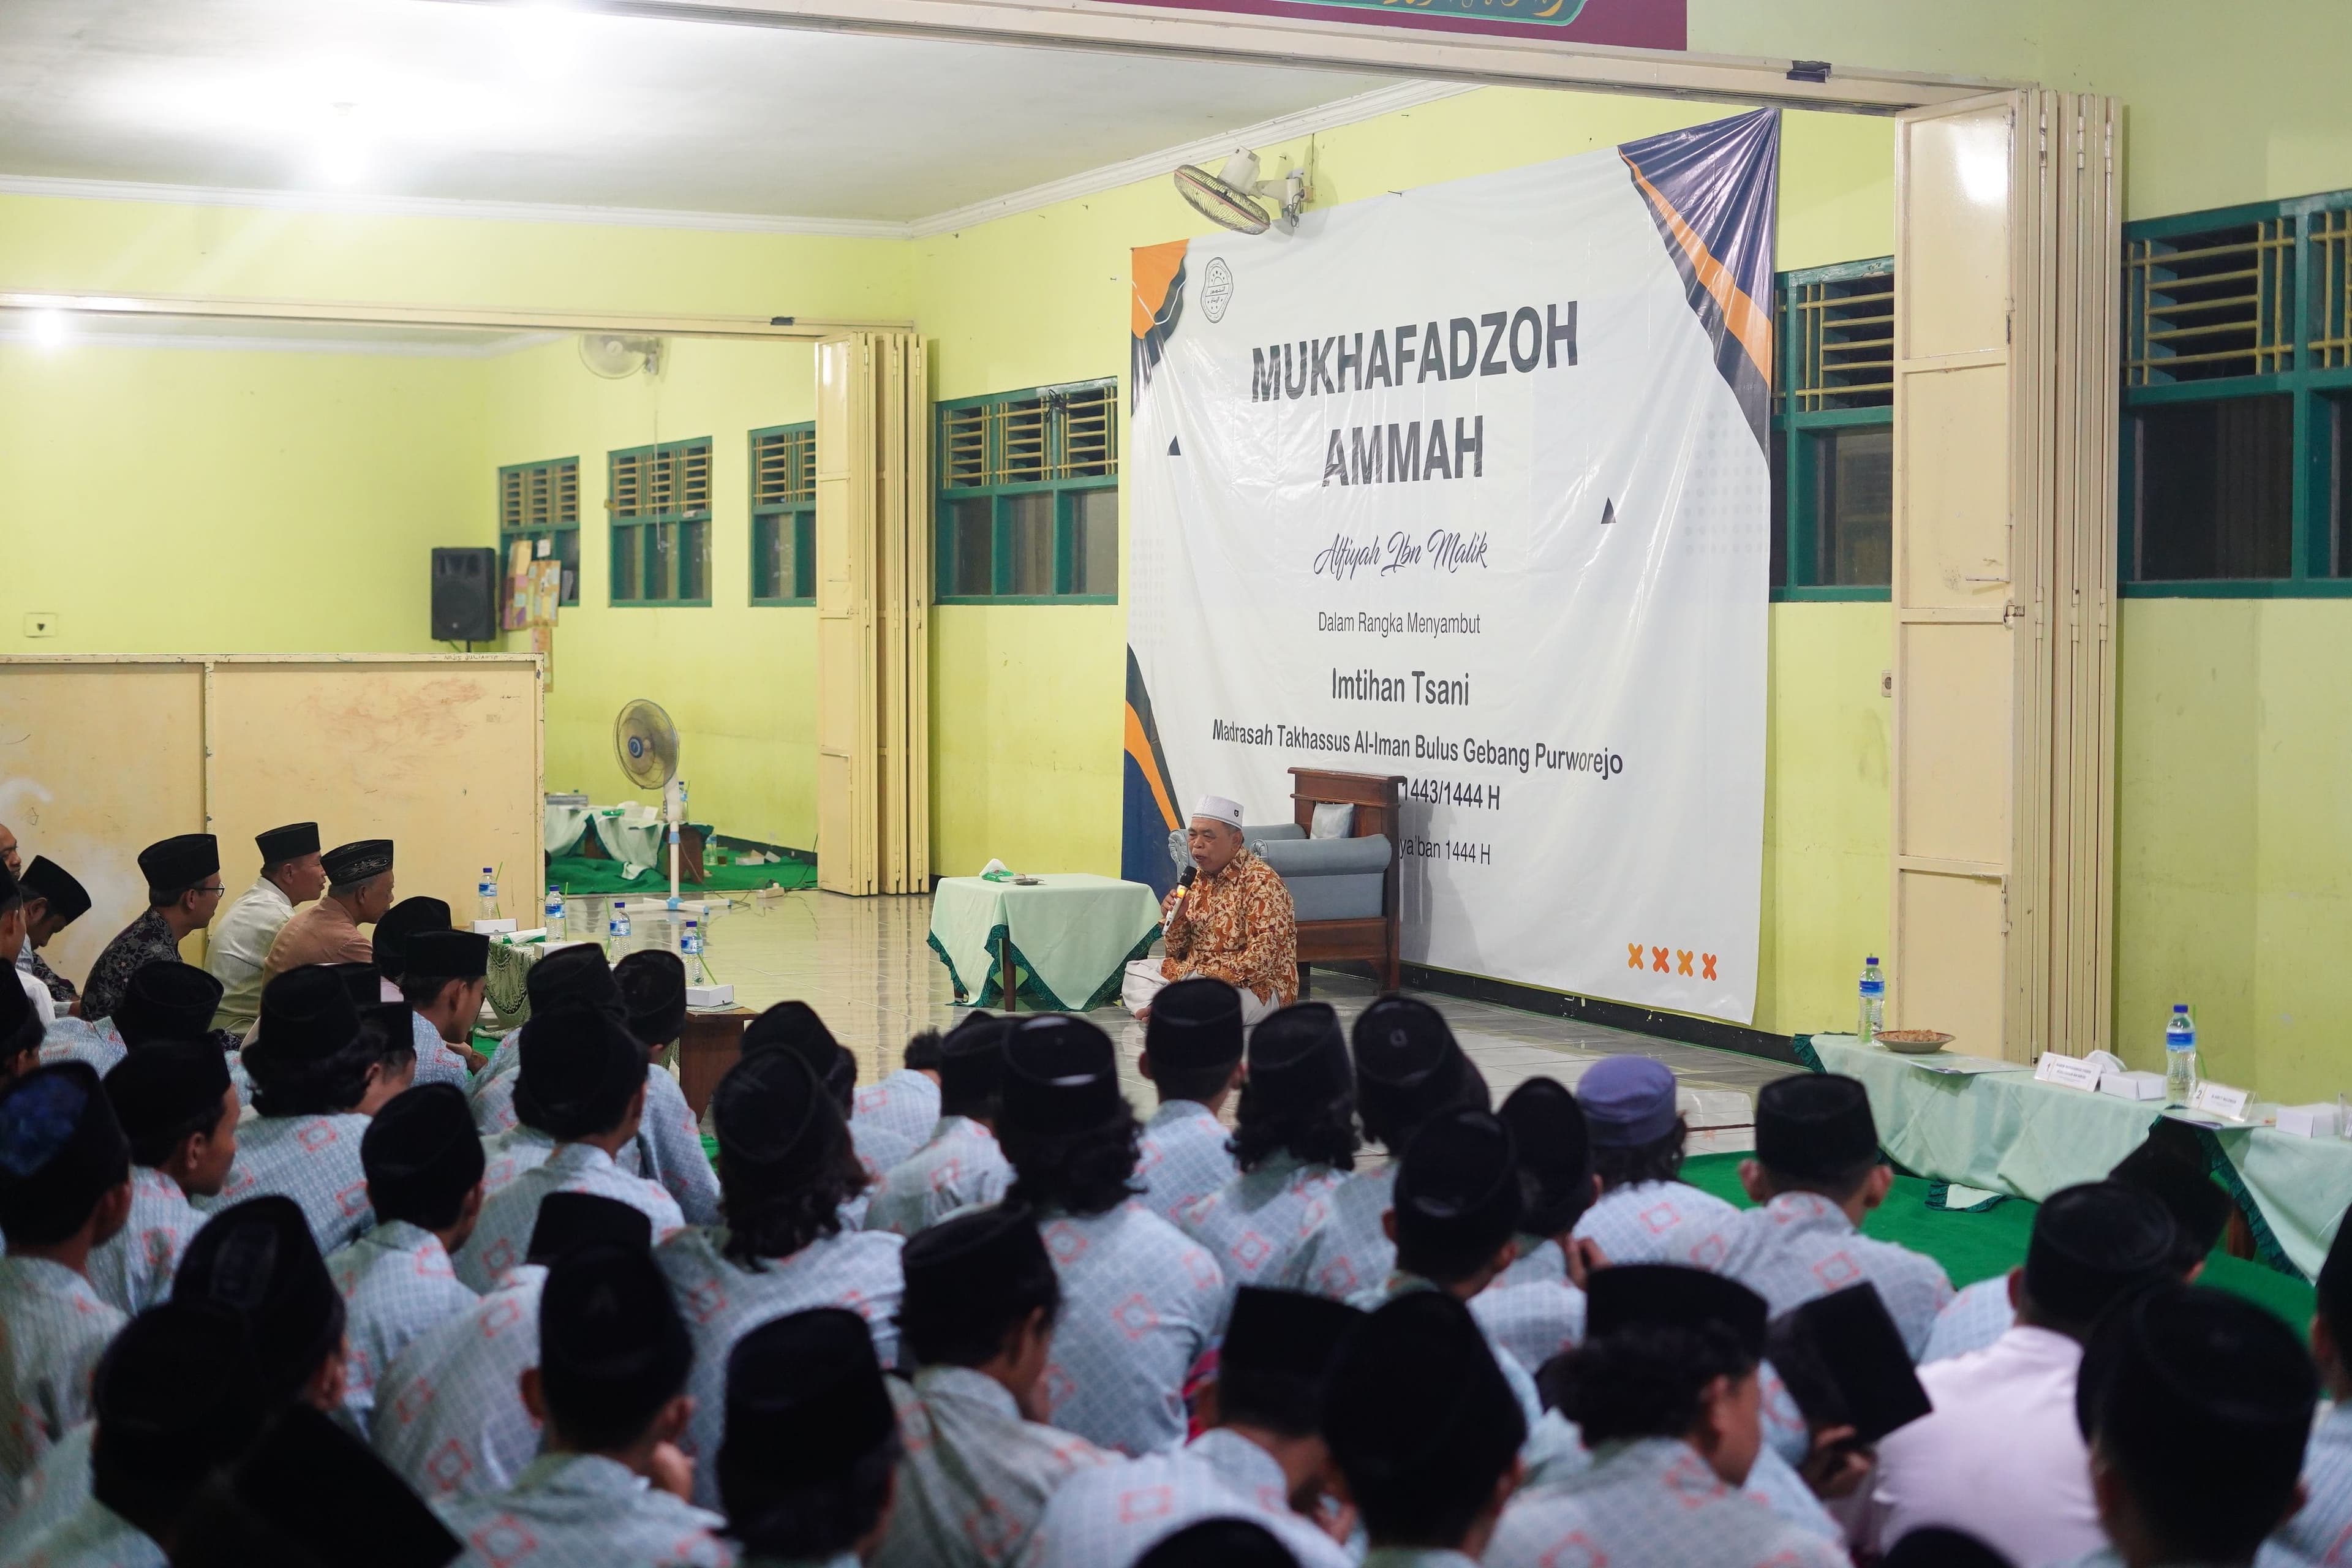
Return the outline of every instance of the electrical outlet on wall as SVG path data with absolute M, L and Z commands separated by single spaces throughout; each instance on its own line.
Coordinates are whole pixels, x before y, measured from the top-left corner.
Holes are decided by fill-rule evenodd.
M 53 637 L 58 635 L 59 617 L 56 612 L 26 612 L 24 616 L 23 634 L 27 638 Z
M 1890 698 L 1894 695 L 1894 676 L 1891 669 L 1883 669 L 1880 683 L 1882 697 Z

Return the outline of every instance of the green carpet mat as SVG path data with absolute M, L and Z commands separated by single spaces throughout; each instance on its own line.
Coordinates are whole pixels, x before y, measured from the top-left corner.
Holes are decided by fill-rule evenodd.
M 1942 1264 L 1957 1287 L 2003 1273 L 2022 1262 L 2037 1205 L 2021 1199 L 2008 1200 L 1979 1215 L 1929 1209 L 1927 1180 L 1899 1174 L 1885 1203 L 1864 1219 L 1864 1233 L 1928 1255 Z M 2232 1258 L 2217 1250 L 2209 1259 L 2200 1282 L 2240 1294 L 2278 1313 L 2302 1335 L 2313 1315 L 2315 1297 L 2312 1287 L 2251 1260 Z M 1739 1186 L 1737 1169 L 1746 1154 L 1723 1153 L 1692 1156 L 1682 1173 L 1690 1184 L 1743 1207 L 1754 1206 Z
M 622 877 L 620 864 L 610 859 L 569 856 L 556 858 L 549 863 L 548 878 L 562 886 L 567 896 L 582 894 L 658 894 L 667 897 L 667 865 L 632 879 Z M 681 891 L 749 891 L 766 887 L 772 881 L 788 890 L 814 888 L 818 880 L 814 864 L 789 858 L 779 863 L 752 866 L 708 865 L 705 882 L 685 885 Z

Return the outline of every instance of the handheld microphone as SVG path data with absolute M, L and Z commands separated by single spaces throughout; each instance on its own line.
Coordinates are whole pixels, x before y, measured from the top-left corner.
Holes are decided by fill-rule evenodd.
M 1197 867 L 1188 865 L 1181 873 L 1176 893 L 1176 902 L 1172 909 L 1181 909 L 1197 876 Z

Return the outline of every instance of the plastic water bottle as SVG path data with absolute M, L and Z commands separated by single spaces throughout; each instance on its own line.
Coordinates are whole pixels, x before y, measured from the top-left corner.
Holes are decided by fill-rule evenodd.
M 1868 1045 L 1875 1039 L 1884 1026 L 1885 984 L 1877 957 L 1868 956 L 1859 982 L 1859 1008 L 1856 1036 L 1858 1044 Z
M 2196 1029 L 2187 1004 L 2174 1004 L 2165 1032 L 2166 1094 L 2168 1104 L 2186 1105 L 2196 1082 Z
M 493 868 L 486 866 L 482 868 L 478 885 L 478 919 L 487 921 L 495 921 L 501 918 L 499 908 L 499 894 Z
M 562 942 L 567 938 L 567 918 L 563 894 L 560 884 L 551 883 L 547 891 L 544 911 L 544 922 L 548 941 L 551 942 Z
M 612 901 L 608 930 L 608 957 L 615 962 L 626 952 L 632 934 L 632 925 L 625 900 L 616 898 Z
M 705 979 L 702 958 L 703 951 L 703 939 L 698 920 L 689 917 L 685 921 L 680 942 L 680 954 L 686 968 L 688 985 L 703 984 Z

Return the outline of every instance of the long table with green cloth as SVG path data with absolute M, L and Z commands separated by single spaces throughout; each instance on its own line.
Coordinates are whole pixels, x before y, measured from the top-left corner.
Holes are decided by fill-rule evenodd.
M 1926 1177 L 2038 1202 L 2062 1187 L 2099 1178 L 2142 1142 L 2160 1113 L 2155 1105 L 2038 1081 L 2026 1068 L 1948 1076 L 1880 1046 L 1860 1047 L 1852 1035 L 1797 1037 L 1798 1054 L 1813 1068 L 1852 1076 L 1866 1085 L 1884 1150 L 1905 1168 Z M 2307 1278 L 2315 1276 L 2341 1216 L 2352 1203 L 2352 1142 L 2335 1138 L 2305 1138 L 2254 1125 L 2195 1128 L 2214 1177 L 2231 1192 L 2249 1224 L 2259 1257 L 2273 1267 Z
M 1012 1005 L 1036 1010 L 1080 1012 L 1106 1005 L 1118 997 L 1126 963 L 1146 956 L 1160 930 L 1160 903 L 1149 886 L 1087 873 L 1046 874 L 1029 885 L 973 877 L 942 878 L 934 894 L 929 944 L 947 966 L 958 1001 L 985 1007 Z

